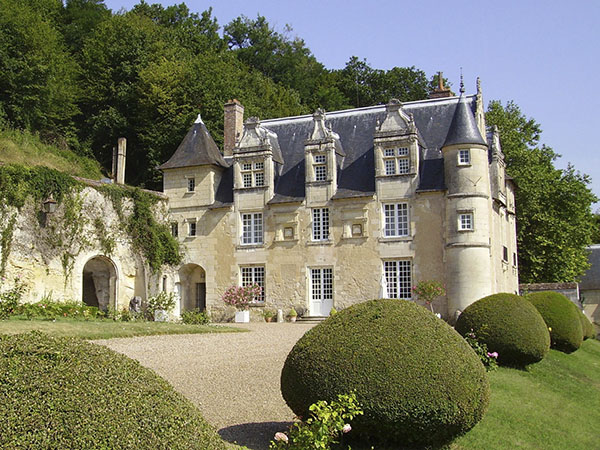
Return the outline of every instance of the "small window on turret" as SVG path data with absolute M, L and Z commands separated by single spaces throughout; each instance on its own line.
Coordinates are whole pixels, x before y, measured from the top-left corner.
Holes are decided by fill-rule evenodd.
M 460 213 L 458 216 L 458 230 L 461 231 L 470 231 L 474 229 L 473 217 L 473 213 Z
M 460 149 L 458 155 L 458 164 L 461 165 L 470 165 L 471 163 L 470 154 L 470 150 L 468 149 Z

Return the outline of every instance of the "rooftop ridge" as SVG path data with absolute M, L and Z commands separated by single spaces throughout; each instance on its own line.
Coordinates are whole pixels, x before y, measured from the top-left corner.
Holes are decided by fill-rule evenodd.
M 343 110 L 331 111 L 326 112 L 328 119 L 372 111 L 373 113 L 380 112 L 385 110 L 385 104 L 381 104 L 379 105 L 347 109 Z M 428 99 L 406 102 L 402 102 L 403 107 L 406 107 L 411 109 L 423 106 L 424 107 L 433 103 L 444 104 L 455 103 L 459 98 L 459 96 L 453 96 L 451 97 L 432 99 Z M 309 114 L 287 117 L 261 120 L 262 125 L 271 124 L 282 124 L 288 122 L 294 122 L 306 120 L 312 120 L 313 114 Z M 463 96 L 465 99 L 472 98 L 476 98 L 476 94 Z

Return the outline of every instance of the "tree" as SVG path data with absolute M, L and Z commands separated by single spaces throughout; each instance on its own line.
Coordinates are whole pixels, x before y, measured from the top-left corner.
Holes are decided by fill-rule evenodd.
M 597 199 L 588 186 L 590 182 L 589 177 L 578 172 L 570 165 L 564 170 L 554 168 L 554 161 L 560 156 L 547 146 L 539 146 L 541 131 L 540 125 L 533 119 L 526 118 L 515 103 L 509 101 L 505 107 L 498 101 L 491 101 L 486 114 L 486 121 L 489 126 L 498 126 L 502 149 L 505 155 L 507 174 L 513 177 L 517 186 L 515 195 L 517 212 L 517 238 L 519 250 L 519 278 L 523 283 L 576 281 L 588 268 L 586 248 L 591 242 L 594 227 L 591 206 Z
M 592 243 L 596 244 L 600 244 L 600 209 L 595 212 L 593 217 L 594 219 L 594 229 L 592 239 Z

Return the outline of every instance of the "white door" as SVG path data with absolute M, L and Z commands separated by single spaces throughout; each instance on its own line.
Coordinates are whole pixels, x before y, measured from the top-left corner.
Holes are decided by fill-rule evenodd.
M 328 316 L 333 306 L 333 277 L 332 268 L 312 268 L 310 271 L 310 312 L 311 316 Z

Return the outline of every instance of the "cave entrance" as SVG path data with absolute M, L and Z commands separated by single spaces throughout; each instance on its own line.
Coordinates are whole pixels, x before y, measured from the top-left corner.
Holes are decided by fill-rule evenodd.
M 114 264 L 110 259 L 103 256 L 96 256 L 88 261 L 83 268 L 83 279 L 82 300 L 85 305 L 97 307 L 102 311 L 106 311 L 110 305 L 116 307 L 116 270 Z

